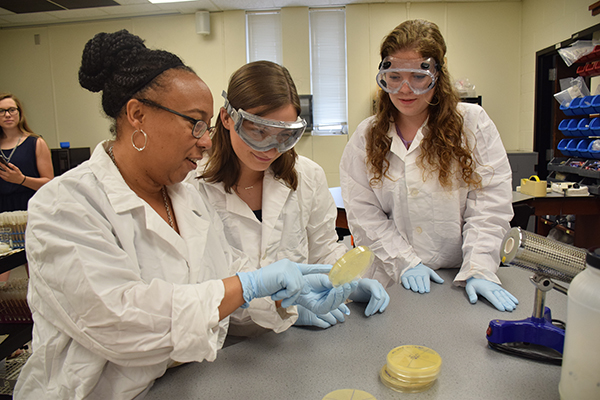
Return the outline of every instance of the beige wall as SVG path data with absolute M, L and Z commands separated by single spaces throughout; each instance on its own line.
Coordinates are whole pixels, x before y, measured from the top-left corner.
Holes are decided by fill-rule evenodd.
M 381 40 L 390 30 L 406 19 L 425 18 L 438 24 L 447 41 L 449 69 L 454 78 L 469 78 L 483 98 L 483 105 L 498 127 L 507 150 L 531 150 L 533 145 L 533 71 L 536 51 L 569 37 L 573 33 L 599 22 L 587 10 L 589 0 L 524 0 L 511 2 L 449 3 L 401 3 L 357 4 L 346 6 L 347 29 L 348 113 L 350 134 L 371 113 L 372 101 L 377 89 L 374 78 L 379 60 L 378 51 Z M 243 11 L 211 13 L 211 35 L 196 35 L 194 15 L 160 16 L 42 26 L 38 28 L 17 28 L 0 30 L 1 43 L 11 43 L 11 56 L 0 58 L 0 90 L 13 92 L 24 101 L 33 130 L 45 136 L 51 147 L 57 147 L 60 141 L 69 141 L 73 147 L 89 146 L 93 148 L 99 141 L 109 137 L 109 121 L 101 116 L 100 95 L 88 92 L 78 85 L 77 73 L 84 44 L 97 32 L 127 29 L 145 39 L 149 47 L 166 49 L 177 54 L 203 78 L 212 90 L 216 113 L 222 102 L 220 94 L 227 84 L 229 75 L 246 62 L 245 15 Z M 282 9 L 283 60 L 293 76 L 300 94 L 310 93 L 310 67 L 308 7 L 293 7 Z M 298 152 L 315 160 L 325 169 L 330 186 L 339 186 L 339 161 L 348 137 L 343 135 L 305 136 L 297 146 Z M 35 46 L 34 35 L 40 35 L 40 44 Z
M 522 11 L 523 29 L 521 37 L 521 89 L 520 98 L 521 110 L 519 116 L 520 126 L 518 139 L 519 149 L 526 150 L 533 150 L 534 93 L 535 87 L 535 56 L 536 52 L 568 39 L 575 33 L 600 23 L 600 15 L 593 17 L 587 7 L 595 1 L 585 0 L 522 0 Z

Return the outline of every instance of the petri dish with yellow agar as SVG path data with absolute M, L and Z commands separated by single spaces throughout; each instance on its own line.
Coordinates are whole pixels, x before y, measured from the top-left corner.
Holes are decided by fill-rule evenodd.
M 359 246 L 352 249 L 345 254 L 338 260 L 336 262 L 329 273 L 329 279 L 333 286 L 336 287 L 352 281 L 361 277 L 373 263 L 374 259 L 374 255 L 370 249 L 366 246 Z
M 364 391 L 356 389 L 339 389 L 341 390 L 336 390 L 327 394 L 322 400 L 377 400 L 374 396 Z
M 381 380 L 387 387 L 400 392 L 415 393 L 424 391 L 430 388 L 438 377 L 442 361 L 438 353 L 431 349 L 423 346 L 413 345 L 407 345 L 394 348 L 387 354 L 387 362 L 380 371 L 380 376 Z

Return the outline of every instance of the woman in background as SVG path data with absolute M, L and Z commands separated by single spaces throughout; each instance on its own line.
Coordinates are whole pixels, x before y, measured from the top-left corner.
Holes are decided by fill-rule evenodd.
M 33 133 L 28 125 L 21 102 L 11 94 L 0 94 L 0 212 L 23 210 L 27 210 L 28 201 L 40 187 L 52 179 L 54 175 L 50 151 L 45 141 L 39 136 Z
M 294 147 L 302 137 L 306 124 L 299 116 L 301 108 L 295 85 L 286 67 L 267 61 L 258 61 L 243 66 L 232 75 L 225 98 L 225 103 L 217 120 L 211 155 L 205 169 L 201 165 L 198 170 L 200 191 L 214 204 L 225 225 L 225 233 L 230 244 L 250 257 L 251 263 L 247 265 L 251 270 L 257 270 L 280 258 L 286 258 L 296 262 L 332 264 L 348 250 L 343 243 L 339 243 L 335 228 L 336 208 L 328 187 L 324 171 L 319 165 L 307 158 L 296 154 Z M 344 319 L 344 314 L 349 314 L 349 309 L 344 305 L 330 313 L 318 315 L 301 306 L 297 307 L 298 317 L 284 318 L 272 300 L 264 298 L 254 300 L 247 309 L 237 311 L 231 317 L 230 334 L 241 336 L 251 335 L 269 329 L 279 332 L 285 330 L 293 323 L 297 325 L 310 325 L 326 328 Z M 384 311 L 390 299 L 384 288 L 375 280 L 363 279 L 358 281 L 358 289 L 349 297 L 355 301 L 368 302 L 365 312 L 367 316 Z
M 446 44 L 436 24 L 421 20 L 408 20 L 396 27 L 382 42 L 380 51 L 381 61 L 377 78 L 380 88 L 377 114 L 363 121 L 349 141 L 342 156 L 340 168 L 342 194 L 351 231 L 357 244 L 369 246 L 377 257 L 369 274 L 387 286 L 401 282 L 406 289 L 421 293 L 430 292 L 430 278 L 439 284 L 444 282 L 433 270 L 441 268 L 461 268 L 454 280 L 454 285 L 465 286 L 470 303 L 475 303 L 481 294 L 500 311 L 513 311 L 519 301 L 501 287 L 496 272 L 500 263 L 500 247 L 512 216 L 511 168 L 498 131 L 484 110 L 479 105 L 460 103 L 445 63 Z

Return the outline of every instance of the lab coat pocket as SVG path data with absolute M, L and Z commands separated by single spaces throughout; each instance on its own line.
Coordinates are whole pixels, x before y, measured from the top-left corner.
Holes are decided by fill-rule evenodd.
M 438 237 L 445 240 L 462 241 L 461 226 L 461 217 L 459 201 L 459 192 L 456 190 L 440 190 L 432 194 L 434 231 Z

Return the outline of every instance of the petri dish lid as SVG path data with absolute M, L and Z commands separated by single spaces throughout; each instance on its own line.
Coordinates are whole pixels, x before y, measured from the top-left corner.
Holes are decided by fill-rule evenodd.
M 352 249 L 342 256 L 333 266 L 329 274 L 329 279 L 334 286 L 339 286 L 361 277 L 372 264 L 374 260 L 374 255 L 368 247 L 364 246 L 359 246 Z
M 391 375 L 397 374 L 400 377 L 412 379 L 417 379 L 436 378 L 442 362 L 440 355 L 432 349 L 423 346 L 413 345 L 406 345 L 392 349 L 387 356 L 387 368 Z
M 434 383 L 437 379 L 430 379 L 426 381 L 416 382 L 407 382 L 396 379 L 393 375 L 389 373 L 385 364 L 380 371 L 380 378 L 383 384 L 388 387 L 398 392 L 411 393 L 415 393 L 422 392 L 430 388 Z
M 374 396 L 368 393 L 361 390 L 353 389 L 339 389 L 341 390 L 336 390 L 326 395 L 322 400 L 377 400 Z

